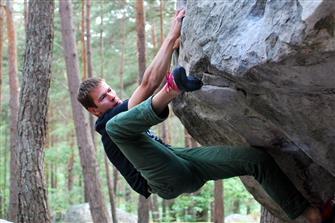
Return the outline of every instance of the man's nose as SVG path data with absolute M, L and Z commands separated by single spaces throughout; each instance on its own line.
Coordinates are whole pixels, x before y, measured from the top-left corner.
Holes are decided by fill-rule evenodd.
M 108 92 L 107 95 L 109 99 L 110 99 L 114 98 L 114 94 L 112 92 Z

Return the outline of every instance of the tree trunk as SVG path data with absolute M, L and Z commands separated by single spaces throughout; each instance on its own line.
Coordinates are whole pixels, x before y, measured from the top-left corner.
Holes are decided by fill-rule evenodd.
M 117 222 L 116 208 L 114 199 L 115 195 L 113 193 L 113 188 L 111 176 L 109 168 L 109 162 L 107 157 L 105 154 L 104 158 L 105 168 L 107 179 L 108 190 L 109 194 L 109 198 L 111 207 L 111 211 L 113 223 L 117 223 L 118 221 Z
M 104 46 L 103 31 L 104 31 L 103 27 L 104 13 L 104 3 L 106 2 L 101 2 L 100 5 L 101 22 L 100 25 L 100 45 L 100 74 L 101 78 L 104 78 Z
M 152 207 L 151 211 L 152 221 L 154 222 L 158 222 L 160 219 L 160 214 L 158 200 L 158 196 L 156 194 L 152 194 L 151 196 L 152 202 Z
M 91 0 L 86 0 L 86 33 L 87 41 L 86 39 L 87 49 L 87 66 L 88 76 L 89 78 L 93 77 L 93 67 L 92 56 L 91 37 Z M 96 150 L 95 143 L 95 117 L 91 114 L 89 114 L 89 119 L 94 147 Z
M 240 200 L 239 199 L 235 199 L 233 202 L 233 211 L 232 209 L 233 213 L 240 213 Z
M 87 65 L 88 77 L 93 77 L 93 70 L 92 55 L 91 38 L 91 0 L 86 0 L 86 34 L 87 56 Z
M 2 4 L 2 0 L 0 0 L 0 113 L 2 110 L 2 105 L 1 107 L 2 97 L 2 87 L 3 69 L 2 63 L 3 61 L 3 32 L 4 16 L 5 13 Z
M 2 218 L 3 220 L 4 216 L 3 217 L 4 213 L 3 215 L 3 209 L 4 203 L 2 194 L 0 194 L 0 218 Z
M 28 0 L 24 0 L 24 23 L 25 31 L 27 31 L 28 23 Z
M 224 211 L 223 186 L 223 180 L 217 180 L 216 182 L 215 180 L 214 205 L 214 222 L 217 223 L 224 223 Z
M 144 4 L 143 0 L 136 0 L 136 25 L 137 39 L 138 61 L 139 79 L 139 83 L 141 83 L 146 67 L 146 56 L 145 37 L 145 19 Z
M 83 69 L 82 67 L 83 76 L 82 78 L 83 80 L 87 79 L 87 54 L 85 38 L 85 19 L 85 0 L 82 0 L 82 9 L 81 14 L 82 12 L 81 23 L 81 34 L 82 52 L 82 61 Z
M 68 172 L 67 183 L 67 187 L 69 194 L 72 191 L 74 182 L 74 176 L 73 171 L 75 158 L 74 154 L 74 150 L 73 148 L 74 146 L 72 142 L 71 143 L 70 148 L 71 150 L 71 154 L 68 161 L 67 168 Z M 69 197 L 69 203 L 72 204 L 71 197 Z
M 164 4 L 164 0 L 160 0 L 160 38 L 161 44 L 162 44 L 164 40 L 163 25 L 163 18 Z
M 124 14 L 120 22 L 121 42 L 120 44 L 121 46 L 120 66 L 119 68 L 120 86 L 120 98 L 124 97 L 123 96 L 124 82 L 124 77 L 123 79 L 124 73 L 125 55 L 125 46 L 126 38 L 125 29 L 125 25 L 126 19 Z
M 113 171 L 113 177 L 114 181 L 113 188 L 113 194 L 115 195 L 117 194 L 118 182 L 118 171 L 114 166 Z M 115 201 L 115 205 L 117 206 L 117 201 Z
M 3 161 L 4 168 L 3 169 L 3 187 L 6 188 L 7 188 L 7 173 L 8 167 L 7 169 L 8 163 L 8 150 L 9 149 L 5 149 L 3 155 L 4 160 Z M 5 130 L 4 141 L 4 146 L 7 148 L 8 148 L 8 137 L 9 133 L 7 129 Z M 4 206 L 6 205 L 3 205 L 2 213 L 4 213 L 1 215 L 5 217 L 3 218 L 9 218 L 5 216 L 5 212 L 8 210 L 4 210 Z M 6 196 L 4 193 L 4 197 L 3 195 L 2 200 L 3 204 L 6 204 Z M 8 112 L 6 112 L 6 116 L 5 117 L 7 121 L 8 119 L 8 115 L 7 117 Z
M 139 79 L 139 83 L 141 83 L 146 67 L 146 60 L 145 39 L 145 22 L 144 5 L 144 1 L 142 0 L 136 0 L 136 23 L 137 41 L 138 61 Z M 139 195 L 138 206 L 138 222 L 141 223 L 145 223 L 149 222 L 149 199 L 147 199 L 141 195 Z
M 18 132 L 18 147 L 19 167 L 18 196 L 18 207 L 17 222 L 26 222 L 38 223 L 51 222 L 46 190 L 44 172 L 44 147 L 45 143 L 47 126 L 48 92 L 50 86 L 51 74 L 52 51 L 54 34 L 53 29 L 54 5 L 54 1 L 43 1 L 31 0 L 29 3 L 28 22 L 25 57 L 22 86 L 20 96 L 20 102 Z
M 96 158 L 96 153 L 89 128 L 87 128 L 88 124 L 84 114 L 84 110 L 76 99 L 76 93 L 79 86 L 79 65 L 76 47 L 75 36 L 72 15 L 72 6 L 69 0 L 60 1 L 61 28 L 62 32 L 62 40 L 64 49 L 64 53 L 68 78 L 68 83 L 71 95 L 72 110 L 75 121 L 75 126 L 77 138 L 77 143 L 80 149 L 79 150 L 81 165 L 83 170 L 84 180 L 88 193 L 87 192 L 92 218 L 95 223 L 103 223 L 111 222 L 107 209 L 104 203 L 103 195 L 101 189 L 101 184 L 99 176 L 98 164 Z

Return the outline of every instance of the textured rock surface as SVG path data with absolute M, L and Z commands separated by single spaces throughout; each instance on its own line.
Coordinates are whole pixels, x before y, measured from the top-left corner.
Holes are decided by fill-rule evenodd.
M 93 223 L 88 203 L 84 203 L 84 204 L 75 205 L 71 206 L 64 216 L 63 222 L 68 223 Z M 137 216 L 134 215 L 130 213 L 128 213 L 122 210 L 117 208 L 116 213 L 117 211 L 117 218 L 119 223 L 137 223 Z M 110 207 L 109 210 L 109 215 L 110 213 Z
M 205 84 L 201 91 L 183 94 L 174 101 L 174 110 L 192 136 L 204 145 L 219 144 L 247 144 L 265 147 L 302 193 L 314 204 L 324 201 L 335 193 L 335 45 L 335 1 L 329 0 L 312 1 L 306 0 L 275 1 L 257 0 L 231 1 L 213 0 L 187 0 L 187 16 L 184 20 L 182 34 L 182 45 L 178 61 L 191 72 L 201 78 Z M 280 217 L 285 217 L 268 198 L 263 196 L 260 186 L 250 189 L 257 199 Z

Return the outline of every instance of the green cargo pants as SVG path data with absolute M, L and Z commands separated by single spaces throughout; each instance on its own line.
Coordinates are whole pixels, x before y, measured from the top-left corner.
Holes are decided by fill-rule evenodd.
M 170 148 L 161 144 L 150 137 L 144 132 L 151 127 L 163 121 L 168 115 L 168 109 L 158 116 L 153 110 L 151 103 L 152 98 L 149 99 L 126 112 L 121 113 L 109 120 L 106 125 L 106 130 L 113 141 L 147 181 L 152 193 L 156 193 L 161 197 L 165 199 L 171 199 L 176 197 L 183 193 L 189 193 L 198 190 L 206 181 L 213 180 L 224 179 L 237 176 L 250 175 L 256 179 L 273 199 L 273 200 L 279 204 L 289 217 L 293 219 L 300 215 L 308 206 L 308 203 L 297 190 L 287 177 L 279 168 L 273 159 L 267 153 L 252 147 L 215 146 L 207 147 L 201 147 L 189 149 L 185 148 Z

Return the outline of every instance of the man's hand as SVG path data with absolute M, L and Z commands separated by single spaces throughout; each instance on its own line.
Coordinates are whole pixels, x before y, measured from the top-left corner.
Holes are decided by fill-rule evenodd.
M 181 29 L 182 23 L 183 18 L 184 18 L 186 13 L 185 9 L 182 9 L 177 11 L 173 20 L 172 23 L 169 34 L 167 35 L 170 37 L 174 40 L 177 40 L 180 36 Z
M 181 29 L 182 21 L 185 16 L 185 9 L 177 11 L 172 23 L 170 31 L 165 39 L 162 44 L 159 50 L 153 60 L 147 68 L 144 73 L 142 81 L 140 85 L 134 92 L 130 98 L 128 102 L 128 110 L 145 100 L 153 94 L 155 90 L 159 87 L 163 79 L 167 73 L 169 69 L 171 61 L 173 50 L 179 47 L 179 43 L 178 39 L 180 35 Z

